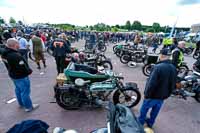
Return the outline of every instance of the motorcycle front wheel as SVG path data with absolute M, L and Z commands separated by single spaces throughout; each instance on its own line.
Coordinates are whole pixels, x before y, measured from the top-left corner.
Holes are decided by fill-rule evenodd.
M 102 45 L 98 47 L 98 50 L 102 52 L 105 52 L 107 49 L 106 45 Z
M 152 70 L 153 66 L 153 64 L 147 64 L 143 66 L 142 71 L 145 76 L 149 77 L 150 74 Z
M 61 90 L 62 89 L 58 90 L 57 91 L 55 96 L 57 104 L 64 109 L 68 110 L 79 109 L 81 104 L 81 102 L 79 98 L 75 92 L 71 92 L 68 90 L 63 89 Z
M 119 89 L 116 91 L 115 92 L 113 95 L 113 100 L 114 104 L 121 103 L 119 104 L 123 104 L 128 107 L 131 108 L 137 105 L 139 102 L 141 98 L 141 95 L 139 91 L 140 90 L 134 89 L 128 88 L 130 89 Z
M 182 77 L 182 76 L 186 75 L 184 76 L 188 75 L 189 69 L 187 65 L 181 65 L 178 70 L 178 76 Z
M 193 54 L 193 58 L 196 59 L 199 57 L 199 53 L 194 52 L 196 53 Z
M 103 61 L 102 63 L 101 61 L 101 66 L 105 67 L 103 68 L 107 70 L 112 70 L 113 68 L 112 63 L 109 61 Z
M 120 62 L 124 64 L 127 64 L 131 59 L 130 55 L 124 54 L 120 57 Z
M 186 54 L 188 55 L 192 54 L 193 50 L 194 49 L 188 48 Z

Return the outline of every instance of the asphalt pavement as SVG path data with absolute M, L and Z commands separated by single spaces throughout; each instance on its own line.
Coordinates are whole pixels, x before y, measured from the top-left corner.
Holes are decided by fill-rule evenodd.
M 0 133 L 3 133 L 13 126 L 15 124 L 28 119 L 39 119 L 44 121 L 50 125 L 49 132 L 52 132 L 53 128 L 58 127 L 62 127 L 68 129 L 75 129 L 81 133 L 88 133 L 93 130 L 97 128 L 106 126 L 106 111 L 102 109 L 83 108 L 79 110 L 65 110 L 60 107 L 55 103 L 53 87 L 55 83 L 56 75 L 56 67 L 55 63 L 54 58 L 49 55 L 45 54 L 47 62 L 47 69 L 45 70 L 45 74 L 41 75 L 39 71 L 36 69 L 36 65 L 33 61 L 29 61 L 30 66 L 34 71 L 30 77 L 31 83 L 31 97 L 34 103 L 40 104 L 40 107 L 32 112 L 28 113 L 18 107 L 18 105 L 16 101 L 8 104 L 7 101 L 15 97 L 14 91 L 14 87 L 12 82 L 8 75 L 3 63 L 2 64 L 0 60 Z M 166 100 L 158 117 L 154 126 L 155 133 L 200 133 L 200 103 L 196 102 L 193 98 L 189 98 L 186 100 L 175 98 L 170 98 Z M 122 64 L 117 57 L 113 54 L 112 50 L 113 44 L 108 44 L 108 49 L 105 54 L 112 59 L 113 66 L 116 73 L 121 73 L 125 77 L 124 82 L 132 81 L 137 83 L 141 93 L 143 95 L 144 87 L 146 82 L 146 78 L 142 72 L 142 68 L 143 64 L 138 64 L 136 68 L 130 68 L 126 65 Z M 143 97 L 138 105 L 132 109 L 134 113 L 138 116 L 140 107 L 143 99 Z M 185 56 L 185 60 L 190 67 L 194 62 L 191 56 Z M 75 46 L 80 48 L 84 46 L 84 40 L 74 44 L 71 44 Z

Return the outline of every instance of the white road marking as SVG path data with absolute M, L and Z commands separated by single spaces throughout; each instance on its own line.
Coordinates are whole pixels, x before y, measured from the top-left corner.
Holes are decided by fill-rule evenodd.
M 13 98 L 9 100 L 5 103 L 9 104 L 12 103 L 16 101 L 16 98 Z

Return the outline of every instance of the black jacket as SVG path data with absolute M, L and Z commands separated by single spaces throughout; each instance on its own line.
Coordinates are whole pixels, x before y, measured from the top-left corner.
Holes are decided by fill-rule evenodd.
M 162 61 L 155 65 L 151 74 L 146 84 L 145 93 L 144 91 L 145 98 L 154 99 L 161 99 L 163 100 L 169 97 L 173 89 L 175 89 L 176 80 L 176 76 L 177 74 L 175 66 L 168 60 L 164 60 L 166 61 Z
M 184 52 L 183 51 L 182 49 L 177 47 L 178 50 L 174 51 L 172 55 L 172 62 L 178 69 L 179 66 L 177 65 L 181 62 L 179 60 L 180 52 Z M 174 47 L 174 49 L 175 49 L 175 48 Z
M 50 46 L 50 48 L 53 52 L 53 56 L 56 56 L 54 57 L 59 56 L 65 56 L 67 52 L 68 53 L 69 53 L 71 49 L 70 47 L 70 43 L 67 41 L 65 41 L 61 39 L 55 39 Z
M 26 61 L 18 51 L 8 48 L 5 48 L 5 50 L 3 50 L 2 54 L 2 58 L 5 65 L 8 71 L 9 75 L 12 79 L 17 79 L 24 78 L 31 74 L 32 72 L 32 71 L 29 67 L 28 63 Z

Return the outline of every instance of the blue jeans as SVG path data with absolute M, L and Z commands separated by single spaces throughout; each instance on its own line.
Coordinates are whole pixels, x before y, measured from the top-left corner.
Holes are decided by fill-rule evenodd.
M 163 102 L 163 100 L 153 99 L 144 99 L 142 106 L 140 110 L 140 113 L 139 120 L 142 125 L 144 125 L 145 121 L 149 127 L 152 127 L 159 112 L 162 106 Z M 150 108 L 151 108 L 150 117 L 148 120 L 146 117 L 146 116 Z
M 25 108 L 27 109 L 31 109 L 32 107 L 32 102 L 30 96 L 30 91 L 31 93 L 30 86 L 30 81 L 28 77 L 24 77 L 26 78 L 18 79 L 12 79 L 14 83 L 15 87 L 15 92 L 17 99 L 18 102 L 20 106 Z

